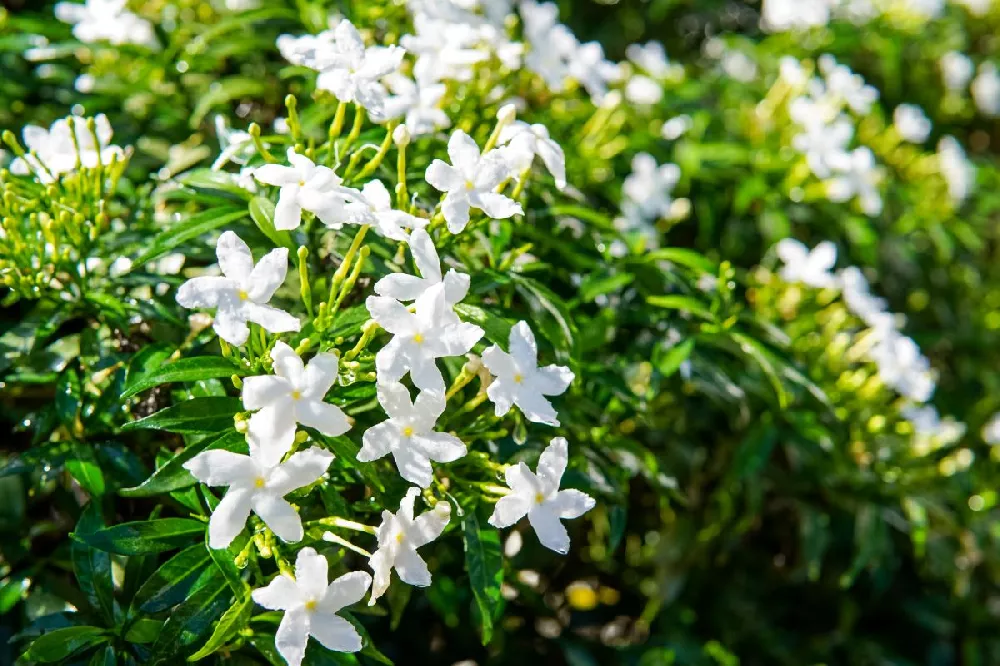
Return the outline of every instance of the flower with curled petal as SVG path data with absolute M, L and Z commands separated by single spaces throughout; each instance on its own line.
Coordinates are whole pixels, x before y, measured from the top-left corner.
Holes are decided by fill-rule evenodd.
M 390 418 L 370 428 L 363 434 L 363 445 L 357 456 L 359 461 L 371 462 L 391 453 L 401 476 L 408 481 L 424 488 L 430 485 L 433 473 L 431 462 L 452 462 L 467 454 L 466 445 L 457 437 L 448 433 L 434 432 L 434 426 L 446 407 L 445 394 L 435 391 L 421 391 L 415 400 L 411 402 L 409 390 L 400 383 L 378 385 L 378 400 Z
M 433 188 L 446 193 L 441 205 L 444 218 L 451 233 L 460 233 L 469 222 L 471 208 L 481 209 L 490 218 L 504 219 L 523 213 L 521 206 L 509 197 L 494 191 L 509 173 L 510 166 L 498 151 L 491 151 L 482 156 L 475 141 L 462 130 L 457 130 L 451 135 L 448 145 L 448 152 L 452 165 L 436 158 L 425 171 L 425 179 Z
M 332 31 L 337 54 L 320 64 L 317 88 L 330 91 L 340 102 L 355 102 L 367 109 L 374 119 L 383 120 L 388 93 L 380 79 L 398 70 L 406 50 L 396 45 L 366 47 L 360 34 L 349 20 L 343 19 Z
M 555 438 L 541 455 L 534 474 L 523 461 L 506 469 L 506 481 L 512 492 L 499 500 L 489 521 L 494 527 L 503 528 L 513 525 L 526 515 L 531 525 L 543 546 L 561 554 L 567 554 L 570 544 L 569 534 L 560 520 L 577 518 L 595 506 L 595 500 L 581 491 L 572 489 L 558 490 L 568 459 L 568 446 L 565 438 Z
M 563 394 L 573 379 L 575 374 L 566 367 L 551 365 L 539 368 L 537 361 L 537 347 L 533 333 L 525 321 L 521 321 L 512 328 L 509 334 L 509 354 L 495 345 L 483 351 L 482 362 L 495 377 L 487 389 L 487 396 L 494 402 L 496 416 L 502 416 L 508 412 L 515 404 L 530 421 L 558 426 L 559 422 L 556 412 L 545 396 Z
M 228 486 L 228 492 L 212 513 L 209 524 L 209 546 L 214 549 L 226 548 L 243 529 L 251 512 L 256 513 L 276 535 L 286 542 L 296 542 L 303 538 L 303 527 L 297 511 L 284 497 L 296 489 L 310 485 L 323 476 L 335 456 L 318 446 L 292 455 L 285 462 L 274 464 L 269 455 L 251 443 L 250 456 L 223 450 L 213 450 L 202 452 L 183 465 L 195 478 L 209 486 Z
M 252 599 L 266 609 L 285 611 L 275 636 L 275 646 L 289 666 L 298 666 L 302 663 L 310 635 L 328 649 L 339 652 L 356 652 L 362 649 L 363 644 L 361 636 L 350 622 L 338 615 L 339 611 L 361 600 L 371 584 L 371 576 L 365 572 L 355 571 L 339 577 L 328 585 L 328 561 L 309 546 L 299 551 L 295 565 L 295 578 L 283 573 L 277 576 L 266 586 L 252 591 Z
M 445 392 L 444 378 L 435 362 L 437 358 L 459 356 L 469 352 L 484 334 L 483 329 L 473 324 L 461 322 L 446 300 L 444 283 L 433 285 L 417 298 L 412 312 L 393 298 L 370 296 L 366 302 L 371 318 L 395 337 L 376 354 L 376 372 L 380 383 L 398 382 L 407 372 L 418 389 Z
M 344 207 L 348 222 L 369 225 L 381 236 L 398 241 L 407 241 L 412 230 L 426 226 L 428 220 L 392 208 L 390 193 L 383 183 L 377 179 L 366 183 L 360 192 Z
M 219 337 L 231 344 L 239 346 L 247 341 L 249 334 L 248 322 L 256 323 L 271 333 L 281 333 L 301 330 L 299 320 L 286 312 L 268 305 L 269 300 L 286 279 L 288 250 L 284 248 L 273 249 L 255 265 L 249 247 L 233 231 L 225 231 L 218 240 L 216 253 L 223 276 L 203 276 L 190 279 L 179 288 L 176 297 L 177 303 L 186 308 L 216 308 L 213 327 Z
M 395 273 L 385 276 L 375 284 L 374 289 L 376 294 L 403 302 L 414 301 L 434 285 L 444 284 L 446 305 L 453 306 L 461 301 L 467 294 L 470 283 L 470 276 L 451 269 L 442 277 L 439 257 L 428 233 L 422 229 L 416 229 L 410 235 L 408 245 L 416 266 L 420 273 L 420 277 L 403 273 Z
M 826 288 L 835 286 L 837 282 L 836 277 L 830 272 L 836 262 L 837 248 L 831 241 L 823 241 L 810 251 L 800 241 L 790 238 L 780 240 L 776 247 L 777 254 L 784 264 L 780 274 L 783 281 L 790 283 L 801 283 L 814 288 Z
M 561 190 L 566 186 L 565 167 L 565 155 L 559 144 L 550 138 L 547 128 L 541 124 L 529 124 L 522 121 L 514 121 L 502 129 L 497 143 L 504 147 L 500 149 L 516 176 L 529 167 L 536 156 L 540 158 L 548 171 L 553 176 L 557 188 Z
M 377 531 L 378 547 L 368 562 L 374 573 L 369 606 L 373 604 L 388 589 L 392 569 L 395 569 L 400 579 L 407 584 L 420 587 L 430 586 L 432 578 L 426 564 L 415 549 L 434 541 L 442 532 L 450 521 L 451 505 L 446 501 L 439 501 L 432 510 L 414 518 L 414 501 L 421 491 L 414 487 L 407 492 L 395 514 L 387 510 L 382 511 L 382 522 Z
M 244 408 L 257 411 L 250 418 L 248 436 L 250 441 L 279 460 L 290 448 L 294 440 L 297 423 L 317 430 L 327 436 L 338 436 L 348 431 L 351 423 L 341 409 L 335 405 L 324 402 L 324 397 L 337 379 L 339 361 L 336 355 L 329 353 L 318 353 L 306 365 L 289 345 L 278 340 L 270 352 L 275 374 L 243 378 L 242 397 Z
M 328 167 L 316 164 L 308 158 L 295 152 L 294 148 L 288 148 L 286 155 L 291 166 L 267 164 L 253 170 L 253 176 L 261 183 L 280 187 L 279 199 L 275 208 L 274 225 L 277 230 L 294 230 L 300 225 L 302 210 L 312 212 L 327 226 L 339 226 L 344 216 L 344 204 L 352 198 L 353 191 L 341 186 L 341 179 Z

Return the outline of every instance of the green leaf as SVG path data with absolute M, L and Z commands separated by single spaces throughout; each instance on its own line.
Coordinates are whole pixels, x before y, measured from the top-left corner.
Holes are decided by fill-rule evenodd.
M 245 210 L 226 207 L 218 207 L 200 213 L 180 222 L 171 225 L 168 229 L 154 237 L 147 248 L 132 264 L 132 270 L 171 251 L 184 243 L 208 232 L 226 225 L 246 215 Z
M 120 398 L 125 399 L 156 386 L 167 383 L 190 382 L 212 378 L 227 378 L 233 375 L 244 376 L 249 373 L 249 369 L 238 366 L 223 356 L 203 356 L 197 357 L 182 358 L 166 364 L 156 366 L 136 376 L 131 375 Z
M 94 653 L 94 654 L 89 662 L 88 666 L 116 666 L 117 663 L 115 657 L 114 648 L 110 645 L 108 645 Z
M 463 531 L 466 565 L 473 594 L 480 613 L 483 645 L 488 644 L 492 637 L 493 625 L 500 602 L 503 577 L 503 561 L 499 533 L 491 528 L 480 529 L 474 510 L 468 510 L 463 521 Z
M 642 257 L 645 261 L 651 263 L 666 261 L 684 266 L 699 274 L 718 274 L 717 264 L 696 251 L 683 248 L 660 248 L 649 252 Z
M 167 408 L 149 416 L 126 424 L 122 427 L 123 431 L 147 429 L 189 434 L 193 433 L 218 432 L 233 427 L 233 416 L 242 409 L 241 399 L 232 397 L 202 397 L 185 401 Z
M 227 610 L 219 620 L 212 634 L 206 643 L 196 652 L 188 657 L 188 661 L 198 661 L 212 654 L 220 649 L 248 624 L 255 604 L 248 592 L 241 600 Z
M 111 555 L 75 540 L 71 542 L 71 556 L 74 572 L 81 589 L 94 609 L 98 609 L 109 625 L 115 623 L 116 613 L 113 586 Z M 104 528 L 104 521 L 101 515 L 99 503 L 92 500 L 84 509 L 75 528 L 76 534 L 92 534 Z
M 187 447 L 154 471 L 152 475 L 139 486 L 120 490 L 119 494 L 126 497 L 147 497 L 176 491 L 196 485 L 197 481 L 182 465 L 204 451 L 221 449 L 227 451 L 243 453 L 247 451 L 246 435 L 233 430 L 216 438 L 208 437 L 197 443 Z
M 211 86 L 207 88 L 208 92 L 201 96 L 191 113 L 190 128 L 197 128 L 212 109 L 218 106 L 229 103 L 233 100 L 246 97 L 259 98 L 267 92 L 268 82 L 259 78 L 231 76 L 217 81 Z
M 206 524 L 200 521 L 180 518 L 165 518 L 153 520 L 130 522 L 106 528 L 90 533 L 73 533 L 71 537 L 102 551 L 123 555 L 138 555 L 168 551 L 186 545 L 195 537 L 201 537 L 206 528 Z
M 109 639 L 102 628 L 91 626 L 73 626 L 54 630 L 45 633 L 33 642 L 19 658 L 19 662 L 26 663 L 52 663 L 60 661 L 77 653 L 106 641 Z
M 229 604 L 231 597 L 230 589 L 225 578 L 214 566 L 203 585 L 183 602 L 172 609 L 160 633 L 152 647 L 151 663 L 176 664 L 181 649 L 191 645 L 207 632 L 211 625 L 224 611 Z
M 148 618 L 140 618 L 132 623 L 125 635 L 125 639 L 130 642 L 143 645 L 154 642 L 161 631 L 164 621 Z
M 663 377 L 669 377 L 679 368 L 681 364 L 689 358 L 695 346 L 695 338 L 688 338 L 682 342 L 672 346 L 665 351 L 656 358 L 655 356 L 657 368 Z
M 581 284 L 579 293 L 577 299 L 582 302 L 589 302 L 594 300 L 597 296 L 617 291 L 632 283 L 636 279 L 634 275 L 627 273 L 619 273 L 608 276 L 592 276 L 586 280 Z
M 98 498 L 104 494 L 106 487 L 105 480 L 101 469 L 97 461 L 88 449 L 85 453 L 78 451 L 74 457 L 66 461 L 66 469 L 87 493 Z
M 73 365 L 69 365 L 61 374 L 57 382 L 54 404 L 57 413 L 61 422 L 70 428 L 74 427 L 79 413 L 82 396 L 81 380 Z
M 199 543 L 186 548 L 171 558 L 154 572 L 136 593 L 131 608 L 140 610 L 145 613 L 156 613 L 176 605 L 184 600 L 198 586 L 198 582 L 209 569 L 211 558 L 210 554 L 203 544 Z
M 250 216 L 262 233 L 278 247 L 285 247 L 291 250 L 296 249 L 288 231 L 278 231 L 274 226 L 275 204 L 266 198 L 256 197 L 249 202 Z
M 464 320 L 476 324 L 483 329 L 488 340 L 505 348 L 509 345 L 509 333 L 513 325 L 501 318 L 481 308 L 465 303 L 459 303 L 454 306 L 455 311 Z
M 691 314 L 711 321 L 715 318 L 713 313 L 709 310 L 707 306 L 693 297 L 680 295 L 663 295 L 661 296 L 651 296 L 646 299 L 647 303 L 654 306 L 662 308 L 687 312 Z

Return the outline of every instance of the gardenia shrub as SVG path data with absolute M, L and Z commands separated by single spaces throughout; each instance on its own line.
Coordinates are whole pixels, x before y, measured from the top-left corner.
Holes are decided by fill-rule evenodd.
M 996 117 L 1000 110 L 995 38 L 1000 8 L 991 2 L 660 2 L 614 7 L 498 0 L 373 2 L 216 0 L 71 0 L 0 14 L 0 161 L 1 391 L 8 434 L 0 465 L 0 663 L 129 664 L 508 664 L 531 658 L 559 664 L 990 664 L 1000 659 L 995 463 L 1000 457 L 996 240 Z

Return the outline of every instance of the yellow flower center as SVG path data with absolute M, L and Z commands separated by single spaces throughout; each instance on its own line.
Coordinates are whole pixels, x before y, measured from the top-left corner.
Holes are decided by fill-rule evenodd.
M 535 496 L 535 501 L 537 504 L 541 504 L 545 501 L 545 497 L 542 493 L 538 492 Z
M 465 183 L 465 188 L 469 190 L 474 190 L 475 186 L 474 182 L 470 180 L 466 180 Z
M 406 426 L 403 430 L 403 435 L 406 437 L 411 437 L 414 433 L 414 429 L 410 426 Z
M 298 390 L 293 390 L 291 394 L 291 396 L 293 400 L 297 400 L 301 399 L 302 395 L 300 391 Z
M 249 296 L 247 292 L 243 290 L 240 290 L 238 294 L 239 299 L 242 301 L 248 300 Z
M 404 539 L 404 536 L 402 532 L 401 532 L 396 535 L 395 539 L 397 543 L 402 544 Z
M 310 612 L 314 611 L 317 607 L 318 603 L 316 600 L 311 599 L 304 604 L 305 609 Z
M 266 480 L 262 477 L 257 477 L 255 480 L 255 487 L 259 489 L 260 489 L 264 488 L 266 484 Z
M 413 341 L 418 345 L 423 343 L 424 341 L 424 336 L 420 333 L 418 333 L 413 336 Z
M 520 384 L 522 383 L 524 378 L 522 374 L 519 373 L 514 375 L 513 380 L 516 384 Z
M 300 180 L 298 184 L 300 187 L 304 187 L 305 186 L 305 182 L 304 180 Z

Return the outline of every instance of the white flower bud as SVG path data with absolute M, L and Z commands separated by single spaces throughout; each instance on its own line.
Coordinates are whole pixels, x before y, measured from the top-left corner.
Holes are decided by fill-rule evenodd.
M 497 118 L 498 124 L 505 126 L 513 122 L 516 116 L 517 107 L 513 104 L 506 104 L 500 108 L 497 114 Z
M 395 145 L 401 147 L 408 145 L 411 141 L 411 136 L 405 124 L 399 124 L 393 131 L 392 138 Z

